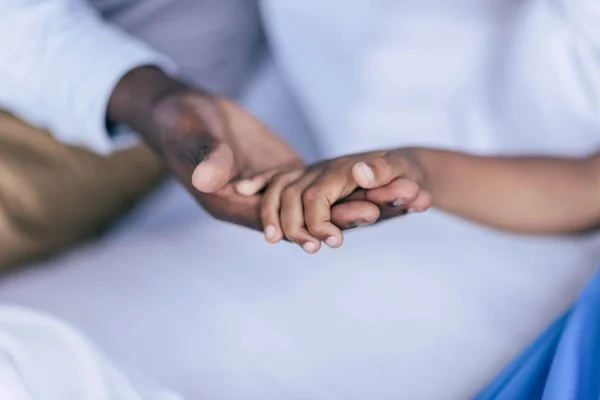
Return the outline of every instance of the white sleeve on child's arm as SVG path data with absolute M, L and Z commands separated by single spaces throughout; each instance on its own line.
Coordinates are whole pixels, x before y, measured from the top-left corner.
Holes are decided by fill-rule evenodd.
M 174 69 L 172 62 L 142 42 L 113 26 L 103 22 L 99 15 L 83 0 L 0 0 L 0 108 L 10 112 L 32 124 L 50 130 L 57 140 L 70 144 L 84 147 L 101 154 L 111 153 L 117 142 L 108 134 L 106 126 L 106 110 L 111 93 L 118 82 L 127 72 L 136 67 L 146 65 L 156 65 L 169 71 Z

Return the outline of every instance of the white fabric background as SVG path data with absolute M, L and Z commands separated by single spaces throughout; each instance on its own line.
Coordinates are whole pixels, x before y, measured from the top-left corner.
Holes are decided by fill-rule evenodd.
M 80 333 L 56 319 L 29 309 L 2 305 L 0 309 L 0 399 L 6 400 L 181 400 L 178 396 L 165 390 L 132 370 L 125 374 L 109 361 L 85 338 Z

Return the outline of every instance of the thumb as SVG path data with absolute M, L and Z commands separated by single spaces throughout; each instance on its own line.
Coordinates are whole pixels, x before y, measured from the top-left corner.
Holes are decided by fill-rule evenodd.
M 212 193 L 222 188 L 230 182 L 236 175 L 236 168 L 234 156 L 230 147 L 220 142 L 208 155 L 206 159 L 196 166 L 193 172 L 192 179 L 193 186 L 199 191 L 205 193 Z
M 377 188 L 388 184 L 403 174 L 404 170 L 402 163 L 392 157 L 383 155 L 374 157 L 363 162 L 359 162 L 354 165 L 352 169 L 352 174 L 355 181 L 361 188 L 368 189 Z

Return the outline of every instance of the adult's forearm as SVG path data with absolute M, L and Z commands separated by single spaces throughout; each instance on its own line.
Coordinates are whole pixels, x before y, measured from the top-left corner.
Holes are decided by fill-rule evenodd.
M 481 157 L 439 150 L 418 149 L 416 153 L 426 172 L 426 189 L 431 193 L 436 207 L 483 224 L 513 231 L 532 233 L 564 233 L 580 231 L 600 223 L 600 155 L 584 159 L 574 159 L 543 157 Z

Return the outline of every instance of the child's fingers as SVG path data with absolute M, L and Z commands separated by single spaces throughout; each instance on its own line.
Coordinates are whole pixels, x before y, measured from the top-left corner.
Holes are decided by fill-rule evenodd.
M 324 242 L 329 246 L 335 248 L 341 246 L 343 240 L 343 236 L 341 230 L 331 222 L 331 207 L 341 198 L 350 193 L 357 187 L 351 176 L 346 173 L 341 175 L 332 173 L 321 175 L 303 194 L 304 215 L 306 226 L 309 232 L 318 239 Z
M 243 196 L 253 196 L 265 188 L 272 178 L 279 171 L 269 171 L 262 174 L 255 176 L 251 178 L 245 179 L 239 181 L 234 184 L 234 188 L 236 189 L 237 193 Z
M 367 190 L 366 199 L 381 206 L 388 206 L 409 208 L 420 192 L 420 189 L 418 185 L 412 181 L 402 178 L 398 178 L 384 186 Z
M 401 176 L 403 172 L 403 163 L 389 155 L 380 155 L 355 164 L 352 169 L 352 174 L 357 184 L 363 188 L 368 189 L 380 187 L 388 184 L 395 179 Z
M 279 174 L 273 177 L 262 198 L 261 209 L 261 218 L 264 229 L 264 235 L 266 240 L 271 243 L 278 243 L 283 237 L 283 233 L 280 221 L 280 214 L 281 196 L 285 187 L 299 178 L 303 174 L 303 170 L 299 169 Z
M 317 171 L 306 173 L 299 179 L 285 187 L 281 196 L 280 220 L 284 235 L 291 241 L 301 246 L 307 253 L 314 253 L 318 251 L 321 245 L 320 240 L 311 235 L 305 226 L 304 211 L 302 200 L 302 196 L 307 187 L 311 184 L 318 175 Z

